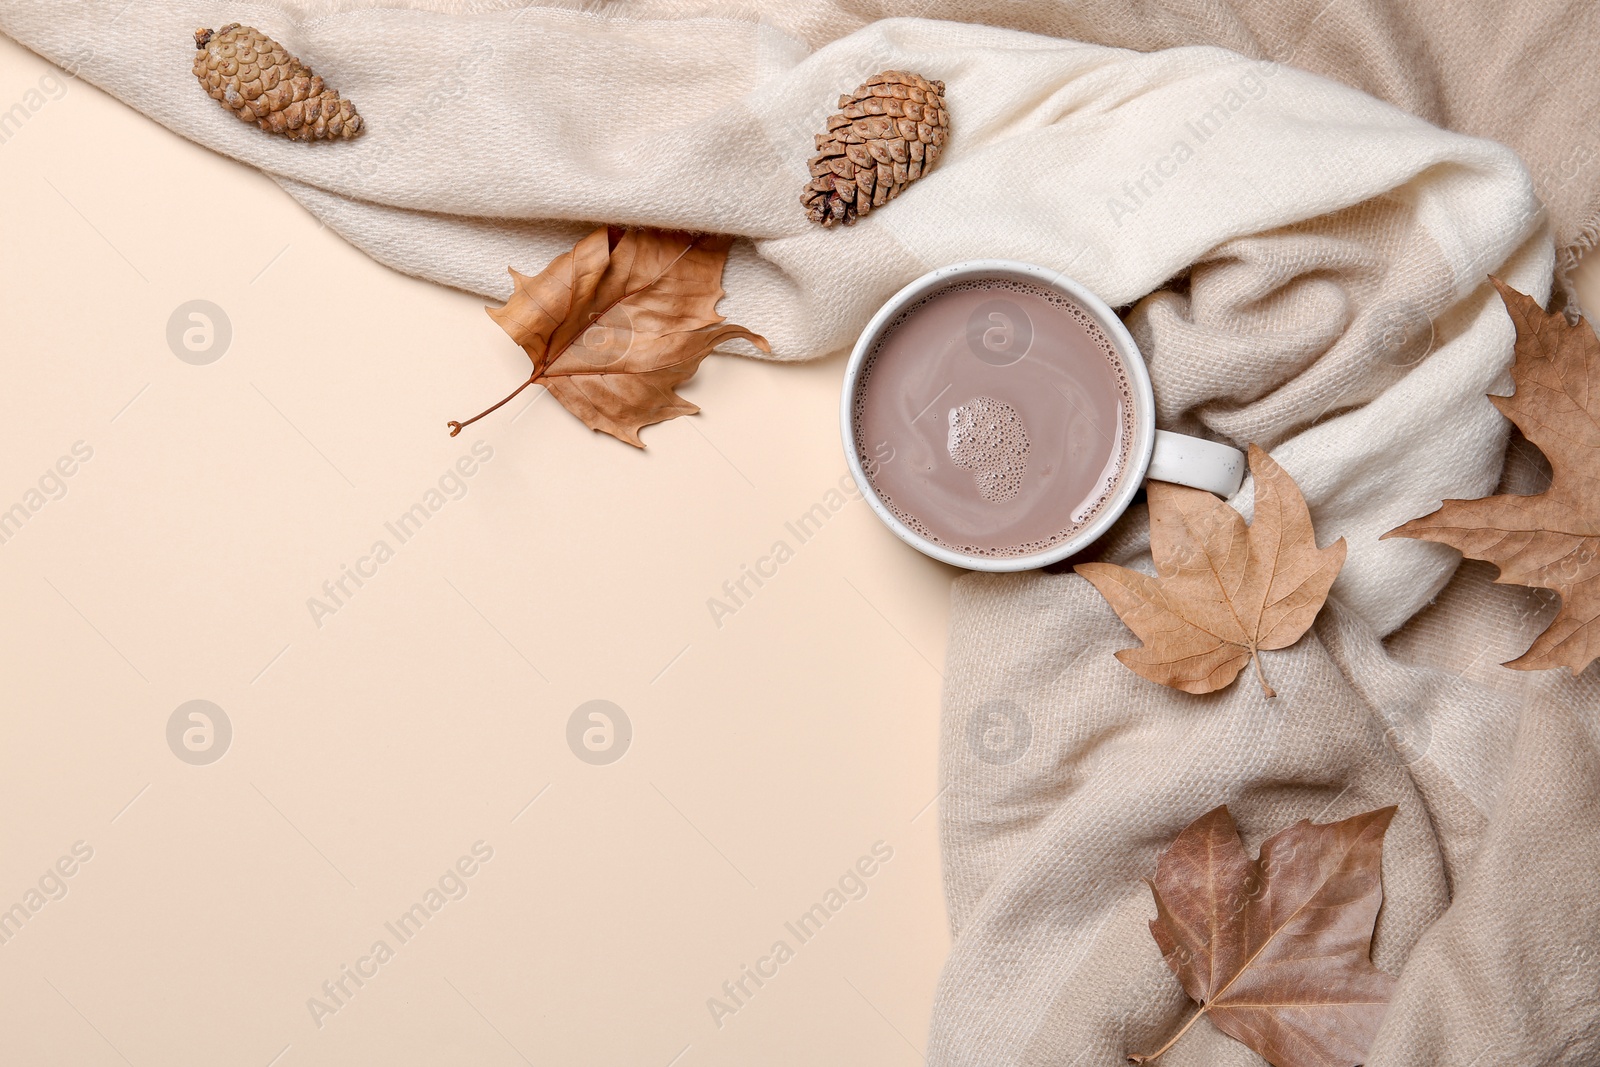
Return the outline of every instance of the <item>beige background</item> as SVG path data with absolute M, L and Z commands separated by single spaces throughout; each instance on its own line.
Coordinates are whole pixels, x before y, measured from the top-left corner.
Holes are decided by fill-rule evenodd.
M 94 454 L 0 551 L 4 741 L 0 764 L 0 909 L 11 906 L 80 839 L 94 854 L 0 951 L 5 1064 L 630 1064 L 918 1064 L 935 980 L 948 945 L 937 862 L 936 731 L 949 571 L 903 547 L 856 500 L 801 546 L 784 530 L 846 474 L 835 419 L 840 359 L 791 368 L 715 357 L 685 391 L 706 413 L 646 430 L 646 454 L 586 430 L 549 398 L 511 406 L 452 441 L 443 426 L 501 396 L 526 373 L 526 358 L 482 311 L 482 300 L 399 276 L 348 247 L 260 174 L 182 140 L 84 83 L 70 83 L 0 143 L 2 510 L 17 502 L 80 439 Z M 617 702 L 634 724 L 630 751 L 609 767 L 580 763 L 565 741 L 568 715 L 593 697 Z M 196 697 L 217 703 L 234 725 L 230 750 L 211 766 L 187 766 L 167 746 L 168 717 Z M 179 361 L 165 340 L 169 315 L 195 297 L 223 307 L 234 334 L 225 356 L 205 367 Z M 480 839 L 495 855 L 408 945 L 384 930 Z M 783 930 L 880 839 L 894 855 L 807 945 Z M 480 439 L 494 457 L 404 546 L 384 530 Z M 705 1001 L 783 937 L 798 951 L 739 1013 L 715 1027 Z M 718 629 L 705 602 L 784 537 L 797 554 Z M 318 1029 L 306 1002 L 382 937 L 396 955 Z M 383 537 L 397 552 L 318 629 L 305 602 Z M 22 101 L 54 67 L 0 37 L 0 111 Z
M 630 1064 L 917 1064 L 937 973 L 948 946 L 936 854 L 936 724 L 950 571 L 904 548 L 854 501 L 803 546 L 785 529 L 845 475 L 835 424 L 840 357 L 797 368 L 713 358 L 684 392 L 706 412 L 646 430 L 647 454 L 589 432 L 547 398 L 516 402 L 453 441 L 443 428 L 502 395 L 525 374 L 525 359 L 470 297 L 390 273 L 321 228 L 266 177 L 188 143 L 0 37 L 0 112 L 23 105 L 0 148 L 1 511 L 20 501 L 81 440 L 94 453 L 1 549 L 0 910 L 20 902 L 80 840 L 94 853 L 0 950 L 6 1064 Z M 565 740 L 569 715 L 594 697 L 616 701 L 634 724 L 630 750 L 608 767 L 580 762 Z M 169 316 L 194 298 L 220 305 L 234 333 L 221 359 L 201 367 L 178 360 L 166 341 Z M 192 767 L 167 747 L 168 718 L 192 698 L 220 705 L 235 734 L 218 762 Z M 785 929 L 880 839 L 895 853 L 812 941 L 802 945 Z M 480 840 L 494 855 L 408 944 L 385 929 Z M 494 454 L 405 545 L 385 529 L 479 440 Z M 705 1002 L 781 938 L 798 950 L 737 1014 L 715 1025 Z M 706 603 L 782 537 L 797 554 L 719 628 Z M 319 628 L 306 604 L 381 537 L 396 554 Z M 382 938 L 396 953 L 319 1027 L 306 1003 Z

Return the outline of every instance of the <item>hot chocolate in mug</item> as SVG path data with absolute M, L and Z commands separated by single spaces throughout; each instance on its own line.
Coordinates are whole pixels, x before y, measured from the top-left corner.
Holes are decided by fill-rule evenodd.
M 1003 260 L 971 260 L 934 270 L 906 286 L 875 313 L 851 353 L 840 407 L 843 437 L 851 473 L 876 514 L 904 541 L 938 560 L 974 570 L 1015 571 L 1041 567 L 1079 552 L 1110 529 L 1147 477 L 1230 495 L 1242 484 L 1246 457 L 1233 447 L 1156 429 L 1152 383 L 1137 345 L 1113 311 L 1080 284 L 1044 267 Z

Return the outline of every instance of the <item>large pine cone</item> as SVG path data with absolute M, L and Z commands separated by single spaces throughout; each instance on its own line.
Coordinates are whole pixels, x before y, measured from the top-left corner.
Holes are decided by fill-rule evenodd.
M 204 89 L 242 120 L 256 122 L 261 129 L 299 141 L 354 138 L 363 130 L 363 122 L 352 103 L 332 90 L 325 89 L 322 80 L 271 38 L 252 28 L 231 23 L 216 31 L 204 29 L 194 31 L 197 52 L 192 70 Z
M 930 81 L 914 73 L 890 70 L 873 75 L 851 95 L 839 97 L 840 112 L 828 118 L 828 132 L 816 137 L 817 154 L 810 162 L 811 179 L 800 197 L 810 219 L 827 227 L 839 222 L 849 225 L 896 196 L 935 164 L 945 143 L 950 121 L 943 98 L 944 82 Z

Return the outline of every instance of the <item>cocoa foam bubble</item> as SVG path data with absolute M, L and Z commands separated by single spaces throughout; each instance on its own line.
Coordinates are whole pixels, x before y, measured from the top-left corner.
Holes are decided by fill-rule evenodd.
M 983 497 L 992 502 L 1008 501 L 1020 492 L 1026 470 L 1030 442 L 1020 416 L 1012 406 L 987 396 L 979 396 L 951 409 L 948 414 L 947 451 L 956 466 L 972 471 L 974 482 Z

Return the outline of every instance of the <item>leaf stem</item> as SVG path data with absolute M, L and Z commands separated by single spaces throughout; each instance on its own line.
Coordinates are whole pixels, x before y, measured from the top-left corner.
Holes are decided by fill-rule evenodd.
M 1275 690 L 1267 683 L 1261 663 L 1258 650 L 1252 648 L 1251 653 L 1252 662 L 1265 697 L 1269 698 L 1275 698 L 1276 694 Z
M 1148 1063 L 1158 1058 L 1171 1048 L 1195 1022 L 1199 1020 L 1208 1010 L 1208 1005 L 1202 1005 L 1199 1011 L 1195 1013 L 1175 1035 L 1154 1053 L 1147 1055 L 1130 1054 L 1128 1058 L 1131 1063 Z
M 464 422 L 451 421 L 447 423 L 451 437 L 457 436 L 462 429 L 490 414 L 513 399 L 529 386 L 533 384 L 538 380 L 538 375 L 533 375 L 516 389 L 500 401 Z

